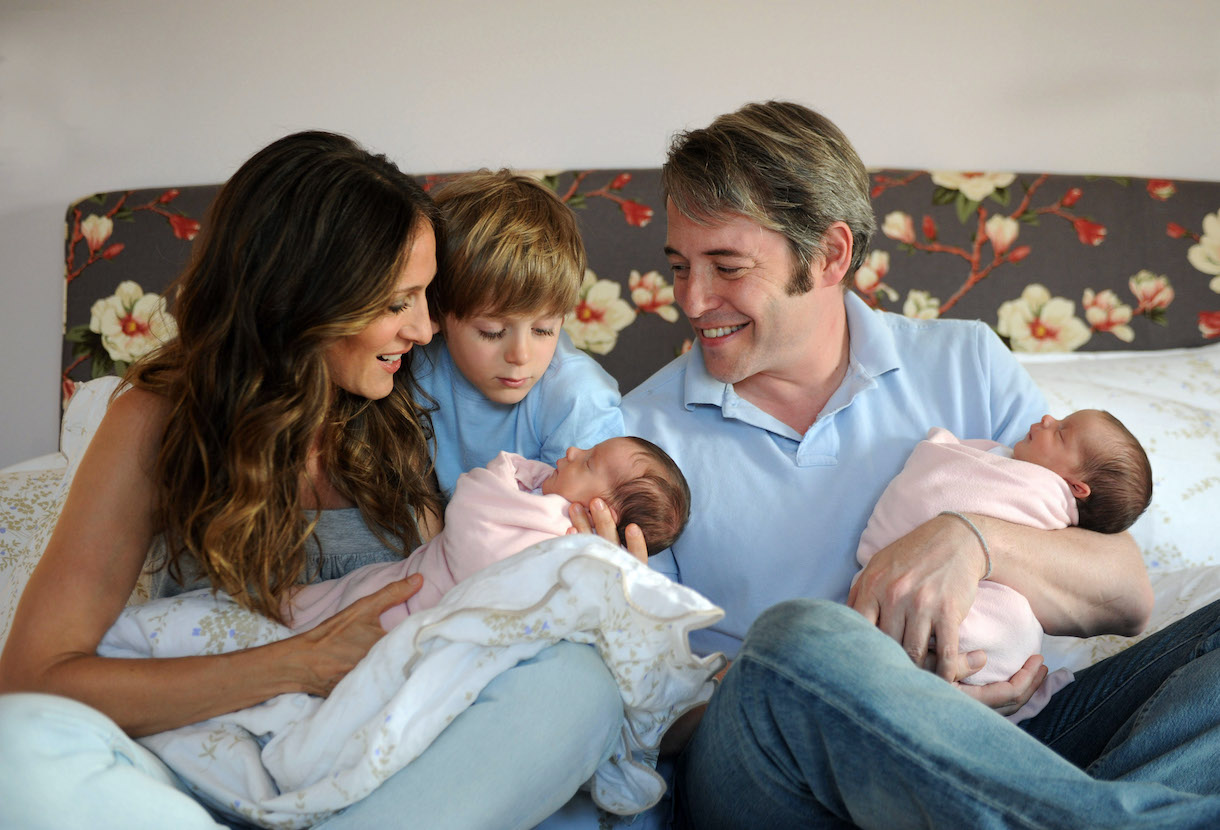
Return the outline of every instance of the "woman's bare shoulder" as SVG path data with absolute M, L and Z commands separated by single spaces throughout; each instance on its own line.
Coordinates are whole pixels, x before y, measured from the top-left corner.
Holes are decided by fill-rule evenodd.
M 111 401 L 101 424 L 128 430 L 150 431 L 159 434 L 168 422 L 173 406 L 172 402 L 164 395 L 137 387 L 129 387 Z

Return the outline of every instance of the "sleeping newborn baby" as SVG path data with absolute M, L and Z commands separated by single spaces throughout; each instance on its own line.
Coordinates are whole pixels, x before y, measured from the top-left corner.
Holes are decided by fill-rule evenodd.
M 672 459 L 656 445 L 641 438 L 621 437 L 606 440 L 587 450 L 571 447 L 555 467 L 503 451 L 486 466 L 461 474 L 445 511 L 445 529 L 401 561 L 368 565 L 337 579 L 303 586 L 293 593 L 284 612 L 294 632 L 312 628 L 342 608 L 390 583 L 419 572 L 425 579 L 420 590 L 405 602 L 382 613 L 381 624 L 387 631 L 410 613 L 433 607 L 450 588 L 477 571 L 541 541 L 566 534 L 572 526 L 567 514 L 570 503 L 588 504 L 593 498 L 602 498 L 610 508 L 621 536 L 627 525 L 634 523 L 643 531 L 649 554 L 668 548 L 680 534 L 689 516 L 690 492 L 684 476 Z
M 1026 437 L 1010 448 L 989 440 L 960 440 L 944 429 L 934 428 L 918 443 L 901 471 L 882 493 L 860 540 L 857 557 L 862 567 L 882 548 L 940 513 L 949 513 L 966 522 L 979 537 L 990 575 L 990 556 L 981 532 L 963 513 L 972 513 L 1049 530 L 1073 525 L 1109 534 L 1126 530 L 1149 505 L 1152 490 L 1151 465 L 1138 440 L 1111 414 L 1097 410 L 1081 410 L 1059 420 L 1047 415 L 1032 425 Z M 962 682 L 978 685 L 1010 679 L 1031 655 L 1041 652 L 1043 631 L 1025 597 L 1012 589 L 982 578 L 973 606 L 958 630 L 960 651 L 984 650 L 988 659 L 984 668 Z M 1053 672 L 1027 705 L 1009 718 L 1016 721 L 1030 717 L 1042 708 L 1052 694 L 1072 679 L 1069 671 Z

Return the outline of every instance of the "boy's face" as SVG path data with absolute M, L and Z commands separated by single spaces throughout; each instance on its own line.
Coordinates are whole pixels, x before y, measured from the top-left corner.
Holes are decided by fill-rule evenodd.
M 1037 464 L 1053 471 L 1070 482 L 1079 479 L 1079 473 L 1092 448 L 1101 444 L 1097 439 L 1104 435 L 1109 425 L 1098 410 L 1081 410 L 1059 420 L 1047 415 L 1031 426 L 1029 433 L 1013 447 L 1014 458 Z
M 447 313 L 440 324 L 448 350 L 459 370 L 485 397 L 496 403 L 517 404 L 523 399 L 547 370 L 555 351 L 562 323 L 562 316 L 525 315 L 509 316 L 482 315 L 461 319 Z
M 541 488 L 543 494 L 558 494 L 571 501 L 587 506 L 593 498 L 598 497 L 608 501 L 611 493 L 619 484 L 642 474 L 646 466 L 636 445 L 628 438 L 613 438 L 602 442 L 587 450 L 574 447 L 569 448 L 564 458 L 559 459 L 556 465 L 556 471 L 543 481 Z

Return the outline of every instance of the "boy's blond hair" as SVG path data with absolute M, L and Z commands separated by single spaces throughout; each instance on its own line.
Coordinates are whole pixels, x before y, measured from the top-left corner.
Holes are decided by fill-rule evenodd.
M 450 314 L 459 319 L 485 314 L 512 316 L 533 314 L 562 315 L 574 309 L 586 268 L 586 253 L 574 214 L 550 189 L 534 179 L 504 170 L 494 172 L 484 170 L 459 176 L 440 190 L 435 199 L 444 217 L 443 279 L 434 280 L 432 298 L 439 316 Z

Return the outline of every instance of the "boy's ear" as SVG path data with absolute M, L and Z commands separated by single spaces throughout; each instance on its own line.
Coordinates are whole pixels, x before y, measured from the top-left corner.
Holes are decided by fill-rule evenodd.
M 1081 480 L 1067 475 L 1064 480 L 1066 481 L 1074 497 L 1078 499 L 1087 499 L 1091 493 L 1091 489 L 1088 484 Z

